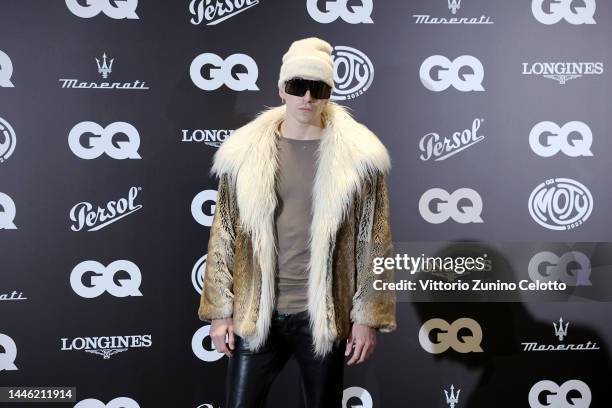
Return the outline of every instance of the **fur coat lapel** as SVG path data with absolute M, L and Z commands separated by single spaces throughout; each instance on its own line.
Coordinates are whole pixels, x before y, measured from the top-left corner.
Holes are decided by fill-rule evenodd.
M 313 202 L 312 206 L 313 220 L 310 227 L 309 247 L 311 252 L 309 266 L 308 307 L 315 348 L 318 353 L 326 352 L 331 346 L 336 334 L 331 282 L 331 258 L 337 231 L 350 208 L 354 193 L 359 190 L 365 177 L 377 171 L 387 173 L 390 168 L 390 159 L 386 149 L 374 133 L 353 119 L 345 107 L 330 101 L 322 114 L 325 127 L 316 155 L 316 175 L 312 187 Z M 263 343 L 268 333 L 275 301 L 274 287 L 277 250 L 274 237 L 274 215 L 277 203 L 275 188 L 278 160 L 277 129 L 286 114 L 285 105 L 265 109 L 252 121 L 238 129 L 222 144 L 215 155 L 211 173 L 220 176 L 227 172 L 235 183 L 241 228 L 251 235 L 255 260 L 261 267 L 261 297 L 257 323 L 257 330 L 252 345 L 257 346 Z

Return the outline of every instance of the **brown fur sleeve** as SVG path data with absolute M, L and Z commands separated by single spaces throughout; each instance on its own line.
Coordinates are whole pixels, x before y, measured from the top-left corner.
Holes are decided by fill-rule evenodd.
M 389 332 L 396 329 L 396 295 L 394 291 L 388 290 L 375 290 L 373 284 L 375 280 L 379 279 L 385 282 L 394 282 L 394 268 L 386 268 L 382 274 L 374 274 L 373 269 L 373 261 L 375 257 L 394 257 L 390 224 L 389 203 L 386 174 L 377 173 L 365 183 L 361 198 L 356 255 L 356 291 L 353 297 L 353 307 L 351 311 L 351 320 L 355 323 L 367 325 L 383 332 Z
M 233 309 L 233 267 L 235 243 L 237 211 L 235 200 L 234 189 L 227 174 L 223 174 L 220 178 L 216 205 L 209 237 L 203 289 L 201 295 L 198 313 L 200 320 L 209 322 L 213 319 L 232 317 Z

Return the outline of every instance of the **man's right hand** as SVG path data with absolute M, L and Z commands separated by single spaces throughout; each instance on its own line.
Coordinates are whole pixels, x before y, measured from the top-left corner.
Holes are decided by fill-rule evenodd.
M 233 319 L 231 318 L 219 319 L 213 319 L 211 324 L 210 335 L 214 346 L 217 351 L 223 353 L 229 357 L 233 357 L 234 344 Z

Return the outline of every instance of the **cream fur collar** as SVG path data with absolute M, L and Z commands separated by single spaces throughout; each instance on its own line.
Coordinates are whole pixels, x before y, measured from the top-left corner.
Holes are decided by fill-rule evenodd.
M 323 112 L 325 126 L 317 154 L 316 174 L 312 189 L 313 202 L 309 244 L 311 253 L 309 269 L 308 307 L 316 354 L 323 355 L 329 351 L 337 335 L 331 287 L 331 257 L 337 231 L 351 205 L 353 193 L 359 190 L 365 177 L 376 172 L 388 173 L 391 167 L 389 154 L 376 135 L 364 126 L 353 119 L 347 108 L 330 101 Z M 210 173 L 220 176 L 226 172 L 236 184 L 236 191 L 241 227 L 251 234 L 254 254 L 260 265 L 262 273 L 261 299 L 257 321 L 257 332 L 250 341 L 255 348 L 261 345 L 267 336 L 275 300 L 274 287 L 277 249 L 274 238 L 274 214 L 277 203 L 275 189 L 278 152 L 276 130 L 286 114 L 285 105 L 265 109 L 254 120 L 238 129 L 223 143 L 214 156 L 214 162 Z

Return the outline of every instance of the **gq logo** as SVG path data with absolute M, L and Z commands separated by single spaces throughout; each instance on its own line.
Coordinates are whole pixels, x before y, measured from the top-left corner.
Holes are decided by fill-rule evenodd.
M 190 65 L 190 77 L 194 84 L 199 88 L 207 91 L 216 90 L 225 84 L 232 90 L 238 91 L 251 90 L 249 91 L 259 90 L 256 84 L 258 76 L 258 68 L 256 63 L 253 58 L 245 54 L 235 54 L 231 55 L 224 60 L 216 54 L 210 53 L 204 53 L 197 56 Z M 235 66 L 239 66 L 246 68 L 246 72 L 233 73 Z M 203 76 L 201 70 L 205 67 L 207 73 Z
M 16 135 L 14 130 L 10 124 L 7 121 L 0 117 L 0 163 L 4 162 L 7 159 L 11 156 L 15 149 L 16 143 Z
M 593 17 L 595 12 L 596 6 L 595 0 L 585 0 L 574 5 L 574 0 L 532 0 L 532 12 L 534 16 L 540 23 L 548 25 L 554 24 L 564 19 L 571 24 L 575 25 L 586 24 L 596 24 Z M 543 10 L 546 3 L 547 11 Z
M 542 121 L 534 126 L 531 131 L 529 137 L 529 143 L 533 151 L 538 155 L 544 157 L 550 157 L 561 151 L 568 156 L 572 157 L 587 156 L 593 156 L 591 148 L 593 138 L 591 130 L 585 123 L 578 121 L 571 121 L 560 127 L 556 123 L 549 121 Z M 574 134 L 580 135 L 578 138 L 569 137 Z
M 206 264 L 207 254 L 196 261 L 195 265 L 193 266 L 191 275 L 192 283 L 198 295 L 201 295 L 203 290 Z
M 107 291 L 112 295 L 116 297 L 143 296 L 139 289 L 142 280 L 142 275 L 140 270 L 137 265 L 130 261 L 124 260 L 119 260 L 112 262 L 106 267 L 97 261 L 89 260 L 79 263 L 72 271 L 70 277 L 70 284 L 75 293 L 84 298 L 92 298 L 97 297 Z M 128 278 L 120 277 L 116 279 L 118 272 L 127 272 Z M 86 284 L 84 278 L 88 279 Z
M 528 272 L 530 279 L 534 282 L 538 281 L 547 282 L 561 281 L 569 286 L 592 286 L 592 282 L 590 281 L 591 269 L 590 259 L 583 253 L 578 251 L 572 251 L 566 252 L 559 257 L 555 253 L 547 251 L 536 253 L 530 260 L 528 266 Z
M 69 134 L 68 139 L 69 146 L 73 153 L 80 158 L 90 160 L 98 157 L 105 153 L 114 159 L 122 160 L 125 159 L 140 159 L 141 157 L 138 153 L 140 142 L 140 137 L 136 128 L 132 125 L 126 122 L 115 122 L 110 124 L 105 128 L 94 122 L 88 121 L 84 121 L 79 123 L 73 127 Z
M 324 1 L 324 11 L 319 10 L 317 4 L 317 0 L 307 0 L 307 10 L 311 17 L 317 22 L 325 24 L 330 23 L 338 19 L 339 17 L 346 22 L 352 24 L 357 24 L 364 23 L 369 24 L 373 22 L 370 16 L 373 10 L 373 0 L 362 0 L 360 6 L 351 6 L 350 10 L 347 4 L 348 0 Z
M 4 350 L 3 354 L 0 351 L 0 372 L 4 370 L 9 371 L 18 370 L 18 367 L 14 363 L 16 357 L 17 351 L 16 344 L 12 338 L 7 335 L 0 333 L 0 349 Z
M 428 89 L 435 92 L 440 92 L 445 90 L 451 85 L 458 90 L 463 92 L 476 91 L 484 91 L 482 84 L 484 73 L 484 69 L 482 63 L 475 57 L 468 55 L 461 55 L 451 62 L 447 57 L 440 55 L 434 55 L 427 58 L 421 65 L 419 73 L 422 84 Z M 464 67 L 468 67 L 473 73 L 460 75 L 459 71 Z M 436 74 L 432 76 L 432 69 L 436 69 Z
M 85 0 L 83 5 L 79 4 L 79 0 L 66 0 L 66 4 L 69 10 L 75 15 L 82 18 L 90 18 L 95 16 L 102 12 L 109 17 L 116 19 L 139 19 L 135 11 L 139 0 Z
M 0 51 L 0 87 L 14 87 L 14 84 L 10 81 L 13 71 L 13 67 L 12 62 L 8 55 L 1 50 Z
M 79 401 L 73 408 L 139 408 L 139 404 L 134 400 L 128 397 L 117 397 L 105 404 L 99 400 L 91 398 Z
M 530 214 L 537 223 L 546 228 L 553 230 L 567 230 L 575 228 L 583 224 L 589 217 L 592 211 L 593 205 L 593 199 L 589 190 L 582 184 L 572 179 L 564 178 L 556 178 L 547 180 L 536 187 L 530 195 L 528 205 Z
M 479 223 L 483 222 L 481 215 L 483 207 L 482 197 L 474 190 L 469 188 L 461 188 L 456 190 L 450 194 L 445 190 L 440 188 L 433 188 L 426 191 L 421 197 L 419 201 L 419 211 L 422 217 L 428 222 L 434 224 L 439 224 L 444 222 L 450 218 L 461 224 L 472 223 Z M 469 205 L 460 205 L 461 200 L 469 201 Z M 431 207 L 432 201 L 434 205 L 434 211 Z
M 542 380 L 533 385 L 529 392 L 528 399 L 531 408 L 589 408 L 592 398 L 591 391 L 587 384 L 580 380 L 573 379 L 565 382 L 560 386 L 555 382 L 548 380 Z M 573 395 L 568 398 L 568 394 L 572 391 L 576 391 L 580 394 L 580 398 Z
M 210 325 L 205 325 L 196 331 L 193 337 L 191 342 L 192 350 L 197 357 L 201 360 L 207 362 L 213 362 L 219 360 L 226 355 L 215 350 L 213 345 L 211 340 L 207 341 L 211 344 L 212 349 L 208 349 L 204 347 L 204 341 L 206 338 L 210 338 Z
M 370 394 L 366 389 L 359 387 L 347 387 L 343 392 L 342 404 L 342 408 L 373 408 L 373 400 Z M 357 404 L 355 404 L 355 400 L 359 400 Z
M 201 225 L 208 227 L 212 226 L 217 200 L 217 190 L 204 190 L 196 195 L 192 201 L 191 206 L 191 213 L 195 220 Z
M 444 320 L 439 318 L 433 318 L 424 323 L 419 332 L 419 341 L 423 349 L 428 352 L 434 354 L 439 354 L 445 352 L 449 347 L 460 353 L 483 352 L 483 350 L 480 346 L 482 339 L 482 330 L 480 325 L 474 320 L 470 318 L 460 318 L 456 320 L 451 324 Z M 472 335 L 463 335 L 459 338 L 459 331 L 463 329 L 468 329 Z M 434 331 L 434 341 L 431 340 L 431 335 Z
M 14 223 L 14 219 L 16 214 L 16 207 L 11 197 L 4 193 L 0 192 L 0 229 L 18 229 Z
M 367 91 L 372 83 L 374 75 L 374 69 L 371 60 L 362 52 L 354 48 L 346 46 L 336 46 L 334 49 L 334 81 L 335 85 L 331 99 L 334 100 L 344 100 L 353 99 Z

